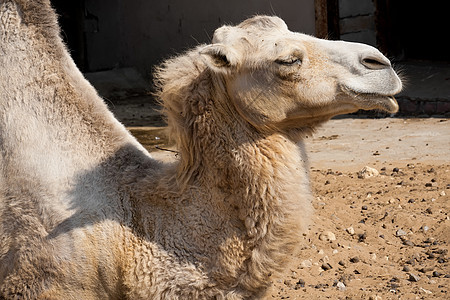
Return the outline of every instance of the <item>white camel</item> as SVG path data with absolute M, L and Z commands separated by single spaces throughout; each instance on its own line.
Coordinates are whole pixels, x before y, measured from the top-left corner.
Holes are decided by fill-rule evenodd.
M 384 56 L 374 48 L 360 44 L 325 40 L 289 31 L 283 21 L 276 17 L 257 16 L 235 26 L 224 26 L 215 31 L 212 44 L 199 46 L 183 55 L 167 61 L 157 70 L 156 81 L 169 128 L 180 152 L 179 162 L 166 164 L 154 160 L 114 117 L 74 64 L 60 38 L 56 18 L 48 0 L 0 0 L 0 299 L 245 299 L 262 297 L 275 274 L 286 265 L 288 254 L 294 251 L 312 212 L 305 154 L 299 142 L 317 126 L 334 115 L 364 109 L 380 109 L 393 113 L 399 108 L 392 96 L 401 90 L 401 82 Z

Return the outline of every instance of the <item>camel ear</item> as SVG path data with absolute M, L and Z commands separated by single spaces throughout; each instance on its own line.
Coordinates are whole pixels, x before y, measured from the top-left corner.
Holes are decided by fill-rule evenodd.
M 200 54 L 203 58 L 205 62 L 212 70 L 220 72 L 225 72 L 238 65 L 238 54 L 232 49 L 222 44 L 212 44 L 206 46 L 200 50 Z

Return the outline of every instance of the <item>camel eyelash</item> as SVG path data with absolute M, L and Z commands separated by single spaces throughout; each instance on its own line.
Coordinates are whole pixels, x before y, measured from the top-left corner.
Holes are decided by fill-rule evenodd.
M 301 59 L 296 57 L 291 57 L 293 58 L 283 59 L 278 59 L 274 61 L 277 63 L 277 64 L 287 66 L 300 65 L 302 64 L 302 60 Z

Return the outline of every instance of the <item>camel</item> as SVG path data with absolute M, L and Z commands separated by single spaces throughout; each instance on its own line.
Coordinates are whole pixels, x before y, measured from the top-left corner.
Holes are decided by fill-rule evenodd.
M 177 162 L 165 163 L 155 160 L 111 113 L 103 101 L 76 67 L 60 37 L 56 17 L 48 0 L 0 0 L 0 299 L 255 299 L 264 297 L 268 287 L 300 243 L 299 237 L 307 228 L 312 211 L 307 159 L 302 140 L 318 126 L 335 115 L 363 109 L 379 109 L 393 113 L 399 109 L 394 96 L 403 85 L 386 58 L 374 48 L 362 44 L 323 40 L 290 31 L 279 17 L 255 16 L 235 26 L 223 26 L 216 30 L 211 44 L 204 44 L 166 61 L 155 70 L 155 83 L 171 135 L 180 153 Z

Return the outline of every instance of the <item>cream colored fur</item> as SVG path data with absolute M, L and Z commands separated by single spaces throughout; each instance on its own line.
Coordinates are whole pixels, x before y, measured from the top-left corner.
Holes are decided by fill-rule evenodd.
M 47 1 L 0 0 L 0 299 L 242 299 L 261 298 L 277 271 L 285 266 L 287 257 L 299 244 L 299 236 L 305 229 L 312 212 L 306 158 L 301 139 L 317 125 L 334 115 L 356 110 L 378 108 L 394 112 L 398 107 L 391 96 L 399 91 L 402 85 L 385 58 L 373 48 L 358 44 L 325 41 L 288 31 L 283 21 L 274 17 L 254 17 L 235 27 L 223 27 L 217 30 L 212 45 L 202 45 L 161 65 L 155 73 L 158 92 L 171 134 L 180 150 L 180 161 L 171 165 L 155 161 L 112 115 L 101 99 L 75 66 L 60 39 L 55 15 Z

